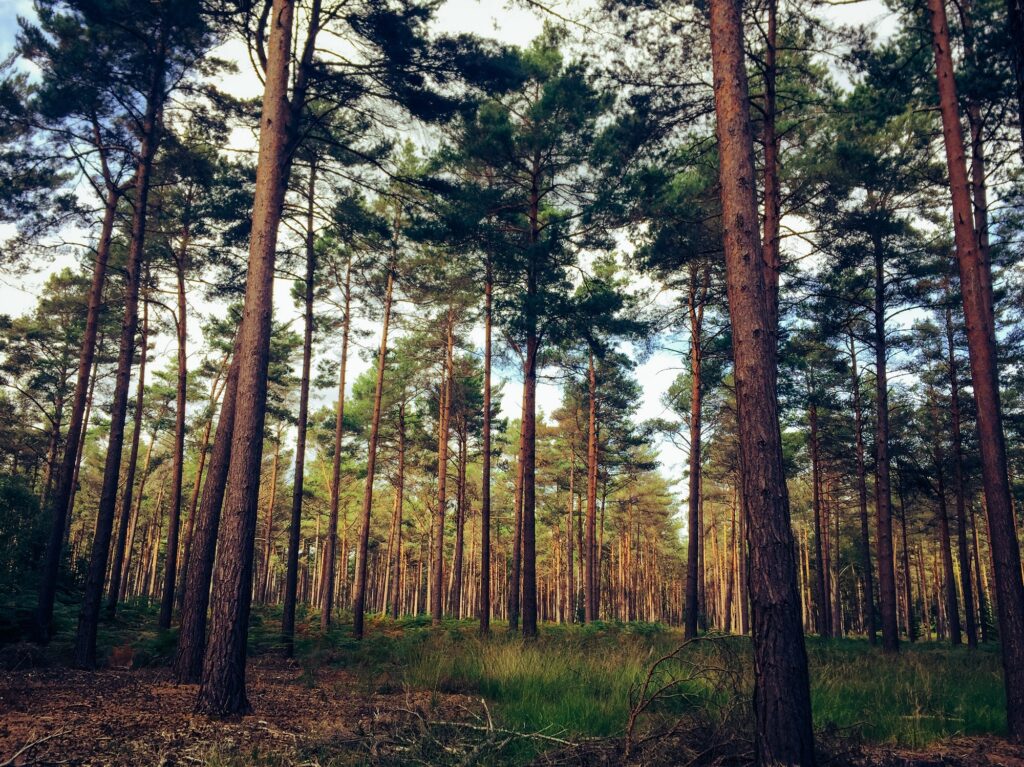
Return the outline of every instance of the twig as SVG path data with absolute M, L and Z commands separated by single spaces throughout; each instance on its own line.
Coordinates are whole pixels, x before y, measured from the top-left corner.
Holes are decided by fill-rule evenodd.
M 503 728 L 496 728 L 459 722 L 439 720 L 431 720 L 428 724 L 439 726 L 443 726 L 474 730 L 477 731 L 490 731 L 509 735 L 515 737 L 535 739 L 539 739 L 567 746 L 574 746 L 578 745 L 577 743 L 538 732 L 532 733 L 525 733 Z
M 0 767 L 11 767 L 18 757 L 32 748 L 52 739 L 64 734 L 67 730 L 61 729 L 51 734 L 30 742 L 25 745 L 17 751 L 8 759 L 0 764 Z
M 485 698 L 481 698 L 481 702 L 485 711 L 487 717 L 488 725 L 488 729 L 492 731 L 494 730 L 494 724 L 488 707 Z

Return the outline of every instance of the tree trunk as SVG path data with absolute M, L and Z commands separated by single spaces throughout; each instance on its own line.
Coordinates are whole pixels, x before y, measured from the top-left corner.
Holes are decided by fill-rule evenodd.
M 962 641 L 955 573 L 952 552 L 947 505 L 944 466 L 944 457 L 941 450 L 941 438 L 937 404 L 934 391 L 929 391 L 930 413 L 934 438 L 933 459 L 937 488 L 937 518 L 940 536 L 939 540 L 944 574 L 945 596 L 945 606 L 948 619 L 948 637 L 952 645 L 960 645 Z
M 863 414 L 856 347 L 852 332 L 849 339 L 851 360 L 851 383 L 853 395 L 858 497 L 860 525 L 861 578 L 864 595 L 864 610 L 869 641 L 872 645 L 877 644 L 877 632 L 875 616 L 874 584 L 869 531 L 865 454 L 863 434 Z
M 596 533 L 598 451 L 597 438 L 597 380 L 592 349 L 588 355 L 588 435 L 587 458 L 587 506 L 585 524 L 585 548 L 586 552 L 584 580 L 585 596 L 585 622 L 589 623 L 598 619 L 596 591 L 598 586 L 595 543 Z
M 282 626 L 282 638 L 287 656 L 292 657 L 298 582 L 298 565 L 303 495 L 311 361 L 314 318 L 313 310 L 316 263 L 315 244 L 315 224 L 316 160 L 310 165 L 307 198 L 306 227 L 305 237 L 306 267 L 304 286 L 304 324 L 302 368 L 297 426 L 295 468 L 290 520 L 288 554 Z
M 844 633 L 843 610 L 841 584 L 841 574 L 842 570 L 841 563 L 842 517 L 840 510 L 834 502 L 834 498 L 830 492 L 829 497 L 830 513 L 833 517 L 834 525 L 833 554 L 832 561 L 834 566 L 831 577 L 831 581 L 833 593 L 833 604 L 831 612 L 832 620 L 832 636 L 836 638 L 842 638 Z
M 514 494 L 514 510 L 511 572 L 508 587 L 508 616 L 510 633 L 517 631 L 519 626 L 520 608 L 522 548 L 522 503 L 525 439 L 522 425 L 526 416 L 526 391 L 524 385 L 521 409 L 519 446 L 518 448 L 516 484 Z
M 729 538 L 728 544 L 730 559 L 726 583 L 722 628 L 727 632 L 732 632 L 734 624 L 732 618 L 734 598 L 736 562 L 738 548 L 736 544 L 737 524 L 737 507 L 735 495 L 730 510 L 731 511 Z
M 746 635 L 749 631 L 749 603 L 748 572 L 749 553 L 747 542 L 748 513 L 742 495 L 740 501 L 739 517 L 740 533 L 738 544 L 740 548 L 739 568 L 740 572 L 740 588 L 739 593 L 740 615 L 740 633 Z
M 321 630 L 325 632 L 329 629 L 333 612 L 335 578 L 337 554 L 342 441 L 344 426 L 344 408 L 348 342 L 351 324 L 351 259 L 346 264 L 344 287 L 344 312 L 339 379 L 338 400 L 335 424 L 331 480 L 330 485 L 330 508 L 324 567 L 322 571 L 321 595 Z
M 64 406 L 64 395 L 62 391 L 57 394 L 54 404 L 54 414 L 50 421 L 50 433 L 45 461 L 45 476 L 39 502 L 39 507 L 46 509 L 56 472 L 57 453 L 61 435 L 62 421 Z M 66 380 L 65 374 L 60 374 L 60 380 Z
M 75 389 L 62 460 L 54 492 L 50 500 L 51 523 L 39 582 L 37 606 L 34 617 L 33 635 L 36 642 L 47 643 L 51 637 L 51 625 L 58 577 L 69 519 L 77 483 L 77 470 L 81 446 L 84 442 L 84 414 L 92 391 L 95 374 L 91 375 L 97 344 L 99 317 L 104 305 L 103 291 L 117 206 L 122 194 L 120 189 L 108 183 L 103 216 L 89 292 L 89 301 L 81 347 Z
M 151 432 L 142 471 L 142 475 L 139 484 L 138 490 L 134 500 L 134 505 L 129 514 L 130 519 L 125 544 L 125 563 L 122 567 L 122 573 L 118 593 L 118 601 L 125 601 L 128 591 L 128 563 L 130 563 L 134 541 L 134 534 L 138 521 L 147 483 L 150 476 L 150 468 L 153 451 L 157 440 L 156 427 Z M 162 408 L 161 415 L 165 412 Z
M 574 532 L 573 515 L 575 490 L 574 486 L 575 470 L 575 449 L 574 444 L 570 444 L 570 455 L 568 496 L 566 518 L 566 546 L 566 582 L 567 622 L 576 623 L 576 598 L 574 564 Z
M 64 546 L 66 545 L 70 534 L 70 524 L 74 509 L 78 489 L 80 470 L 84 451 L 85 441 L 84 437 L 78 440 L 77 455 L 75 459 L 67 508 L 65 516 Z M 88 393 L 86 399 L 85 410 L 81 425 L 81 433 L 86 435 L 89 426 L 99 365 L 99 360 L 97 356 L 94 360 L 91 376 L 88 385 Z M 98 342 L 98 346 L 102 349 L 103 341 L 102 336 Z
M 536 434 L 536 389 L 538 341 L 534 334 L 528 330 L 524 376 L 523 464 L 522 517 L 522 631 L 525 638 L 534 638 L 537 634 L 537 599 L 535 513 L 536 499 L 535 488 Z
M 109 439 L 93 544 L 82 607 L 80 611 L 75 646 L 75 664 L 84 668 L 93 668 L 96 663 L 96 635 L 109 554 L 120 473 L 131 366 L 133 361 L 138 321 L 138 300 L 146 230 L 147 207 L 153 159 L 158 141 L 158 118 L 164 96 L 164 72 L 166 52 L 162 34 L 153 55 L 153 74 L 147 97 L 136 175 L 134 209 L 129 249 L 125 266 L 126 278 L 125 310 L 122 326 L 113 400 L 110 410 Z
M 824 536 L 822 520 L 821 487 L 817 406 L 813 399 L 816 393 L 811 390 L 812 401 L 809 410 L 811 460 L 812 466 L 812 512 L 814 519 L 816 569 L 815 622 L 819 635 L 825 638 L 831 638 L 831 614 L 827 582 L 826 559 L 826 547 L 823 540 Z
M 446 325 L 446 350 L 440 388 L 440 400 L 438 422 L 438 499 L 433 522 L 433 543 L 431 576 L 432 580 L 430 608 L 433 626 L 440 626 L 443 612 L 443 577 L 444 519 L 447 501 L 447 473 L 449 430 L 453 368 L 452 363 L 454 340 L 454 311 L 449 308 Z
M 977 405 L 977 424 L 995 580 L 1007 705 L 1008 730 L 1015 739 L 1024 738 L 1024 583 L 1021 576 L 1020 555 L 1014 523 L 1007 470 L 1006 449 L 1002 423 L 994 331 L 994 313 L 990 289 L 991 278 L 981 253 L 972 222 L 972 214 L 954 72 L 944 0 L 929 0 L 939 99 L 951 192 L 956 250 L 959 267 L 974 394 Z
M 687 525 L 688 532 L 687 555 L 687 569 L 684 637 L 693 638 L 697 634 L 699 614 L 698 593 L 700 530 L 700 515 L 702 415 L 702 325 L 707 286 L 705 281 L 703 296 L 699 298 L 696 265 L 691 265 L 689 277 L 688 310 L 690 329 L 690 363 L 691 387 L 689 425 L 689 435 Z M 596 485 L 596 466 L 594 480 Z
M 171 500 L 165 570 L 158 626 L 165 630 L 170 628 L 175 596 L 178 558 L 185 442 L 185 421 L 187 377 L 187 307 L 185 295 L 185 275 L 189 236 L 187 228 L 177 258 L 177 366 L 176 417 L 174 454 L 172 472 Z
M 491 597 L 491 543 L 490 539 L 491 517 L 491 399 L 491 360 L 492 302 L 493 280 L 490 257 L 488 255 L 485 278 L 483 401 L 481 489 L 481 554 L 480 587 L 480 609 L 479 614 L 481 635 L 488 636 L 490 629 Z
M 367 558 L 377 450 L 379 434 L 389 326 L 392 303 L 394 277 L 396 264 L 394 258 L 388 269 L 385 293 L 380 345 L 378 356 L 375 394 L 368 449 L 367 471 L 361 516 L 361 523 L 356 556 L 356 566 L 353 601 L 353 634 L 356 639 L 362 639 L 364 632 L 364 618 L 367 584 Z
M 218 716 L 239 715 L 250 711 L 245 686 L 246 645 L 252 592 L 253 546 L 263 440 L 277 234 L 290 167 L 290 136 L 294 109 L 289 109 L 288 91 L 294 0 L 274 0 L 270 14 L 270 34 L 265 79 L 245 303 L 239 333 L 237 356 L 240 360 L 230 456 L 231 466 L 224 499 L 223 520 L 213 588 L 210 633 L 204 659 L 202 680 L 196 705 L 197 712 Z M 293 98 L 301 105 L 303 98 L 297 87 Z M 315 24 L 318 5 L 314 5 L 311 30 Z
M 740 443 L 742 491 L 749 516 L 747 531 L 750 551 L 749 588 L 753 615 L 755 742 L 755 762 L 760 765 L 813 765 L 815 760 L 807 662 L 803 634 L 778 415 L 775 336 L 777 331 L 766 322 L 770 314 L 758 229 L 753 155 L 740 7 L 735 0 L 711 0 L 710 7 L 712 59 L 720 159 L 719 165 L 729 308 L 733 334 L 737 409 Z
M 957 526 L 961 584 L 965 609 L 965 622 L 968 646 L 975 649 L 978 640 L 975 616 L 975 602 L 970 574 L 971 570 L 969 552 L 966 507 L 966 494 L 963 461 L 963 450 L 958 371 L 955 349 L 951 306 L 947 305 L 945 310 L 950 396 L 951 434 L 953 449 L 955 510 Z
M 450 612 L 457 618 L 462 619 L 463 573 L 464 547 L 466 508 L 466 494 L 465 489 L 467 454 L 468 450 L 467 445 L 466 425 L 463 420 L 462 428 L 458 430 L 458 450 L 457 461 L 458 483 L 456 507 L 456 527 L 455 544 L 453 552 L 451 602 Z
M 985 581 L 986 577 L 981 565 L 978 529 L 973 503 L 970 508 L 972 536 L 972 556 L 978 594 L 978 608 L 981 642 L 989 642 L 989 637 L 987 616 L 988 614 L 988 604 L 986 594 Z
M 143 298 L 142 327 L 140 339 L 140 358 L 132 437 L 129 458 L 121 501 L 121 511 L 108 590 L 106 610 L 109 617 L 115 616 L 121 590 L 121 584 L 124 565 L 127 554 L 128 531 L 132 508 L 132 501 L 142 424 L 145 386 L 145 374 L 148 351 L 149 326 L 148 317 L 149 303 L 145 295 Z M 148 471 L 149 460 L 152 450 L 152 440 L 147 452 L 146 467 L 143 471 Z
M 398 619 L 401 609 L 402 597 L 401 584 L 403 504 L 404 500 L 405 468 L 406 449 L 405 438 L 406 425 L 405 418 L 405 402 L 399 407 L 397 428 L 398 452 L 398 463 L 396 483 L 395 538 L 395 553 L 392 579 L 393 583 L 391 613 L 394 619 Z
M 241 363 L 239 355 L 239 339 L 236 338 L 227 377 L 206 480 L 197 513 L 190 565 L 186 574 L 178 643 L 173 663 L 174 678 L 180 683 L 198 683 L 202 674 L 211 579 L 213 574 L 222 507 L 230 464 L 231 440 L 234 424 L 238 380 Z
M 193 543 L 195 539 L 197 510 L 213 425 L 214 411 L 219 397 L 224 393 L 220 385 L 225 366 L 229 361 L 226 357 L 211 386 L 209 405 L 209 417 L 206 421 L 203 434 L 199 448 L 198 459 L 189 508 L 189 527 L 184 546 L 184 553 L 182 567 L 178 580 L 177 595 L 177 609 L 180 616 L 184 609 L 185 589 L 188 572 L 193 555 Z
M 265 536 L 262 569 L 261 577 L 257 577 L 256 598 L 265 603 L 270 602 L 271 590 L 271 575 L 270 570 L 273 552 L 274 535 L 273 530 L 273 523 L 276 501 L 281 443 L 281 428 L 280 425 L 274 438 L 274 456 L 272 460 L 270 482 L 266 508 Z
M 765 32 L 764 71 L 765 85 L 763 127 L 764 160 L 764 191 L 763 258 L 768 306 L 767 322 L 777 336 L 779 314 L 779 287 L 781 268 L 780 242 L 781 196 L 779 173 L 779 141 L 776 128 L 777 34 L 777 0 L 767 0 L 767 28 Z
M 893 552 L 889 444 L 889 419 L 887 373 L 887 344 L 884 312 L 885 304 L 884 252 L 880 236 L 873 235 L 874 266 L 874 340 L 876 363 L 876 428 L 875 439 L 876 471 L 875 494 L 878 534 L 877 539 L 877 554 L 879 573 L 879 591 L 882 625 L 882 645 L 885 652 L 897 652 L 899 648 L 894 556 Z

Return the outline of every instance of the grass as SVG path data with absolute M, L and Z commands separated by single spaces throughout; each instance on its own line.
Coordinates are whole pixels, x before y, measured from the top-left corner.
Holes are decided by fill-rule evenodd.
M 585 626 L 544 626 L 537 641 L 525 642 L 498 623 L 488 639 L 479 638 L 475 621 L 446 620 L 440 630 L 431 629 L 429 618 L 370 619 L 365 640 L 355 641 L 345 615 L 326 637 L 319 634 L 319 615 L 299 611 L 295 655 L 306 670 L 307 683 L 314 684 L 314 669 L 328 664 L 352 671 L 360 694 L 410 689 L 484 697 L 498 722 L 514 730 L 577 737 L 620 736 L 629 714 L 631 692 L 653 662 L 681 642 L 681 632 L 655 624 L 596 623 Z M 937 643 L 903 644 L 899 656 L 886 656 L 860 639 L 828 640 L 808 638 L 815 728 L 858 737 L 868 742 L 920 748 L 945 737 L 1005 733 L 1004 698 L 998 647 L 992 644 L 973 651 Z M 155 631 L 156 606 L 142 601 L 122 606 L 115 621 L 101 623 L 99 642 L 101 659 L 114 646 L 131 643 L 136 651 L 136 665 L 169 663 L 177 633 Z M 279 651 L 280 608 L 256 608 L 249 639 L 252 655 Z M 729 663 L 738 668 L 738 703 L 746 709 L 752 683 L 749 639 L 734 637 L 725 640 Z M 57 604 L 58 637 L 46 653 L 57 662 L 69 660 L 78 605 L 69 600 Z M 29 604 L 0 603 L 0 624 L 7 642 Z M 721 706 L 724 692 L 694 683 L 685 705 Z M 682 712 L 679 706 L 655 706 L 655 716 L 675 716 Z
M 811 666 L 812 702 L 816 726 L 856 730 L 868 741 L 922 747 L 940 738 L 958 735 L 1005 734 L 1005 697 L 997 645 L 987 645 L 973 651 L 937 643 L 904 644 L 897 657 L 883 656 L 863 640 L 828 640 L 810 639 L 808 643 Z
M 355 642 L 342 625 L 325 638 L 308 638 L 297 647 L 301 661 L 311 667 L 328 662 L 354 670 L 365 691 L 402 687 L 483 696 L 506 726 L 519 730 L 599 737 L 620 734 L 628 717 L 630 693 L 652 662 L 681 643 L 681 633 L 658 625 L 598 623 L 587 626 L 547 626 L 535 642 L 525 643 L 498 625 L 489 639 L 480 639 L 474 622 L 446 621 L 439 632 L 420 618 L 401 621 L 372 621 L 364 642 Z M 1004 694 L 997 646 L 971 651 L 937 643 L 905 644 L 899 656 L 884 656 L 861 639 L 826 640 L 810 637 L 807 641 L 812 683 L 812 703 L 816 728 L 856 736 L 873 743 L 923 747 L 936 740 L 959 735 L 1001 734 L 1005 733 Z M 740 694 L 744 706 L 752 685 L 749 639 L 728 638 L 732 660 L 742 665 Z

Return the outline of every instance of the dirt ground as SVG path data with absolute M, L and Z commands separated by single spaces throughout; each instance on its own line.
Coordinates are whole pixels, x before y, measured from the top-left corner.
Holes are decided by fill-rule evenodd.
M 333 764 L 377 762 L 374 752 L 400 749 L 403 744 L 394 742 L 399 720 L 428 722 L 466 716 L 471 706 L 481 709 L 480 701 L 461 696 L 399 691 L 383 694 L 357 689 L 357 682 L 346 672 L 328 668 L 312 676 L 294 664 L 279 658 L 262 658 L 249 664 L 248 689 L 254 714 L 232 721 L 219 721 L 191 713 L 197 687 L 172 683 L 167 669 L 81 671 L 64 668 L 45 668 L 0 673 L 0 766 L 35 765 Z
M 249 665 L 249 692 L 254 714 L 228 722 L 192 714 L 196 686 L 174 684 L 164 668 L 86 672 L 57 666 L 0 672 L 0 767 L 31 765 L 122 765 L 163 767 L 173 765 L 324 767 L 330 765 L 487 764 L 521 763 L 535 759 L 537 764 L 614 765 L 623 763 L 620 742 L 540 743 L 532 758 L 523 752 L 521 739 L 495 725 L 480 698 L 415 691 L 369 689 L 350 673 L 328 667 L 311 673 L 282 658 L 260 657 Z M 1024 748 L 997 738 L 954 739 L 920 751 L 826 743 L 823 764 L 851 767 L 1024 767 Z M 673 765 L 671 737 L 629 760 L 632 764 Z M 719 764 L 743 763 L 734 755 Z

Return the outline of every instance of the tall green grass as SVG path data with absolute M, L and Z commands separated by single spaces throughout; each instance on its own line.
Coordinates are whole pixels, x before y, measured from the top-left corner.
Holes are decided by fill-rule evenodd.
M 813 712 L 817 726 L 856 730 L 868 741 L 921 747 L 941 738 L 959 735 L 1001 734 L 1005 732 L 1005 698 L 997 646 L 991 645 L 972 650 L 937 643 L 903 644 L 899 656 L 886 656 L 863 640 L 827 640 L 809 639 Z
M 536 641 L 526 642 L 497 625 L 491 637 L 480 639 L 472 622 L 448 622 L 437 632 L 420 620 L 375 622 L 363 642 L 352 640 L 344 627 L 304 646 L 304 662 L 315 665 L 330 663 L 351 669 L 366 690 L 413 689 L 482 696 L 503 724 L 519 731 L 598 737 L 620 734 L 628 717 L 630 692 L 652 663 L 683 641 L 679 632 L 655 625 L 598 623 L 579 627 L 547 626 Z M 1004 696 L 997 648 L 992 646 L 973 651 L 936 644 L 904 645 L 899 656 L 886 656 L 863 640 L 823 640 L 808 638 L 815 727 L 857 736 L 870 742 L 918 747 L 948 736 L 1004 733 Z M 734 661 L 742 666 L 739 704 L 746 706 L 753 688 L 749 639 L 728 638 Z

